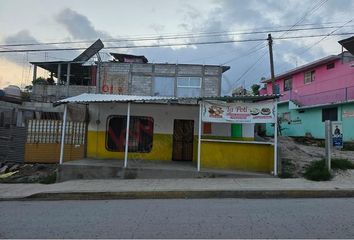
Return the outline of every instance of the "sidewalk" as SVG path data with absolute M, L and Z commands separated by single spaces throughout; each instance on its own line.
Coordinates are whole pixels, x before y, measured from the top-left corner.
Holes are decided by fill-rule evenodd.
M 325 182 L 315 182 L 306 180 L 301 178 L 293 179 L 265 178 L 212 178 L 190 179 L 150 179 L 118 180 L 114 179 L 106 180 L 80 180 L 68 181 L 49 185 L 39 184 L 0 184 L 0 200 L 27 200 L 34 199 L 39 200 L 106 199 L 173 198 L 282 198 L 319 197 L 354 197 L 354 179 L 350 176 L 343 178 L 335 178 L 331 181 Z

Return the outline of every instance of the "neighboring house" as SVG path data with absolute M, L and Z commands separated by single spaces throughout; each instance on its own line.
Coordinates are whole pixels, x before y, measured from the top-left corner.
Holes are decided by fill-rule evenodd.
M 343 135 L 344 141 L 354 141 L 354 66 L 354 56 L 348 52 L 344 52 L 338 55 L 332 55 L 296 68 L 275 77 L 276 92 L 282 94 L 278 104 L 278 115 L 281 119 L 281 127 L 283 135 L 292 136 L 312 136 L 315 138 L 324 138 L 325 134 L 324 125 L 324 120 L 330 120 L 336 122 L 342 122 L 343 126 Z M 266 88 L 261 90 L 261 93 L 272 93 L 272 84 L 271 79 L 261 81 L 266 84 Z M 274 128 L 267 125 L 267 134 L 273 134 Z

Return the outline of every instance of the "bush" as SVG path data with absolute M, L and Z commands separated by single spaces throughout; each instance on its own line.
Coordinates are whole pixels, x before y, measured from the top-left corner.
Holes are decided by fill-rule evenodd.
M 350 161 L 347 159 L 335 159 L 331 160 L 331 168 L 334 169 L 346 170 L 349 169 L 354 169 L 354 164 Z
M 56 183 L 57 177 L 57 173 L 55 172 L 53 172 L 51 173 L 45 177 L 40 180 L 39 183 L 46 184 L 51 184 Z
M 309 180 L 316 181 L 327 181 L 331 179 L 332 177 L 331 173 L 330 173 L 325 164 L 325 161 L 323 160 L 317 160 L 319 161 L 314 161 L 309 164 L 306 168 L 305 170 L 304 177 Z

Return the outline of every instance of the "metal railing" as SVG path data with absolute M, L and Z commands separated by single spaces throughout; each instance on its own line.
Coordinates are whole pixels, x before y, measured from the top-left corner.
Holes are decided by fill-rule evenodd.
M 292 90 L 287 92 L 283 93 L 282 92 L 283 96 L 281 96 L 280 101 L 285 101 L 290 100 L 294 102 L 296 104 L 302 107 L 326 104 L 340 103 L 349 101 L 354 100 L 354 86 L 351 87 L 343 88 L 326 91 L 317 93 L 303 95 L 299 94 Z

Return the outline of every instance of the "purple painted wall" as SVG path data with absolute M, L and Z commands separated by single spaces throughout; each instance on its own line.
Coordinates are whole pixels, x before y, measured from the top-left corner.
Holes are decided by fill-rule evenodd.
M 301 67 L 296 70 L 288 72 L 290 74 L 284 74 L 277 78 L 276 77 L 276 82 L 279 86 L 280 93 L 284 95 L 280 100 L 293 100 L 302 106 L 306 106 L 345 101 L 350 100 L 354 100 L 354 67 L 352 67 L 354 61 L 343 63 L 341 58 L 330 57 L 325 61 L 320 62 L 315 66 L 311 66 L 311 64 L 307 64 L 304 68 Z M 312 82 L 305 84 L 304 79 L 305 72 L 315 70 L 315 77 Z M 284 91 L 284 80 L 292 76 L 292 90 Z M 267 94 L 272 94 L 272 87 L 271 82 L 267 82 Z M 334 63 L 334 68 L 327 69 L 327 65 L 333 63 Z

